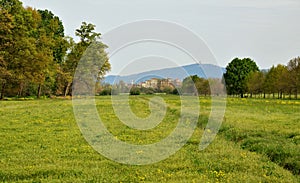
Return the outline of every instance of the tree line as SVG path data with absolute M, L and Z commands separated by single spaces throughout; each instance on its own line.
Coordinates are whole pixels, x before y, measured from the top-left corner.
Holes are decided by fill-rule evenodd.
M 73 77 L 78 63 L 85 50 L 89 47 L 92 42 L 99 42 L 98 47 L 101 57 L 99 57 L 104 63 L 99 70 L 99 78 L 111 69 L 105 49 L 108 47 L 99 41 L 101 34 L 95 31 L 95 25 L 89 23 L 83 22 L 79 29 L 74 32 L 81 39 L 76 43 L 71 37 L 65 36 L 63 24 L 61 20 L 50 11 L 46 10 L 37 10 L 30 7 L 24 7 L 20 1 L 16 0 L 0 0 L 0 100 L 7 96 L 11 97 L 37 96 L 38 99 L 41 95 L 63 95 L 65 96 L 71 93 Z
M 0 0 L 0 99 L 7 97 L 18 97 L 35 96 L 38 98 L 43 95 L 52 96 L 66 96 L 72 94 L 73 78 L 77 65 L 87 48 L 94 42 L 99 43 L 95 47 L 99 53 L 96 59 L 100 60 L 101 66 L 97 71 L 96 78 L 99 82 L 102 78 L 111 68 L 107 54 L 105 50 L 107 46 L 99 41 L 102 34 L 95 32 L 95 25 L 89 23 L 83 22 L 79 29 L 75 29 L 75 35 L 80 39 L 76 43 L 73 38 L 64 35 L 64 29 L 62 21 L 49 10 L 37 10 L 30 7 L 25 8 L 19 0 Z M 260 70 L 254 61 L 249 58 L 236 58 L 231 61 L 226 68 L 226 72 L 223 78 L 228 94 L 233 96 L 248 97 L 259 96 L 264 98 L 271 96 L 280 98 L 293 97 L 298 98 L 298 94 L 300 90 L 300 56 L 289 61 L 287 65 L 280 64 L 267 70 Z M 186 93 L 196 92 L 201 95 L 219 95 L 211 91 L 222 91 L 222 86 L 219 81 L 192 76 L 184 79 L 183 86 L 179 92 Z M 172 93 L 178 93 L 168 88 L 162 92 Z M 97 82 L 96 90 L 101 90 L 102 86 Z M 156 90 L 145 89 L 145 92 L 153 93 Z
M 297 57 L 290 60 L 287 65 L 280 64 L 276 66 L 272 66 L 269 70 L 260 70 L 256 64 L 252 59 L 248 58 L 236 58 L 231 61 L 226 68 L 226 72 L 224 75 L 224 79 L 226 84 L 226 88 L 229 95 L 238 95 L 243 98 L 244 96 L 251 97 L 256 96 L 264 98 L 270 96 L 274 98 L 297 98 L 300 90 L 300 57 Z

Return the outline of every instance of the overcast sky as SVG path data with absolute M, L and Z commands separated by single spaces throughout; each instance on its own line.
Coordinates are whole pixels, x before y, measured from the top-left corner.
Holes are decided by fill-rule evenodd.
M 155 19 L 174 22 L 183 26 L 194 32 L 205 41 L 215 56 L 219 65 L 225 67 L 235 57 L 250 57 L 255 60 L 261 69 L 269 68 L 273 65 L 282 64 L 286 64 L 290 59 L 300 55 L 300 26 L 299 22 L 300 12 L 300 0 L 190 0 L 178 1 L 176 0 L 21 0 L 25 6 L 30 6 L 39 9 L 46 9 L 50 10 L 60 18 L 64 23 L 66 34 L 75 38 L 74 30 L 80 26 L 82 21 L 91 22 L 97 26 L 97 31 L 103 34 L 123 24 L 146 19 Z M 122 64 L 121 57 L 116 56 L 112 61 L 112 74 L 117 74 Z M 191 60 L 180 60 L 181 65 L 191 64 Z

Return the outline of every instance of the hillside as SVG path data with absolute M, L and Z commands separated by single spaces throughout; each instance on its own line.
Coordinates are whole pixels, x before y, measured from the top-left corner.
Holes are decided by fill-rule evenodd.
M 136 83 L 147 80 L 153 78 L 167 78 L 178 79 L 182 80 L 188 76 L 193 75 L 198 75 L 199 77 L 206 78 L 222 78 L 223 73 L 225 72 L 225 68 L 220 67 L 215 65 L 207 64 L 191 64 L 193 65 L 188 65 L 180 67 L 168 68 L 166 69 L 156 70 L 144 72 L 137 74 L 129 75 L 125 76 L 111 75 L 106 76 L 103 82 L 105 83 L 114 84 L 112 83 L 117 83 L 122 80 L 126 83 L 131 83 L 132 81 Z

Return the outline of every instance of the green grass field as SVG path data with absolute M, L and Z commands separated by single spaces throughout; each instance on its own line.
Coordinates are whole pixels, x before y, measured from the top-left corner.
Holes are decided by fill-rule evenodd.
M 245 99 L 229 98 L 223 124 L 217 137 L 211 145 L 203 151 L 199 151 L 199 143 L 210 112 L 210 98 L 200 98 L 201 108 L 201 116 L 193 136 L 183 148 L 169 158 L 156 164 L 141 166 L 136 166 L 120 164 L 107 159 L 91 148 L 82 135 L 75 121 L 71 100 L 56 99 L 21 101 L 0 101 L 0 181 L 5 182 L 300 182 L 300 101 L 292 100 L 281 100 Z M 116 138 L 134 144 L 147 144 L 156 142 L 165 137 L 172 132 L 177 123 L 177 119 L 180 114 L 180 102 L 177 96 L 163 96 L 169 107 L 165 117 L 161 124 L 154 129 L 143 132 L 131 129 L 121 123 L 115 115 L 112 109 L 110 97 L 97 97 L 97 107 L 105 125 Z M 148 100 L 153 96 L 131 96 L 130 104 L 134 112 L 141 117 L 149 116 Z

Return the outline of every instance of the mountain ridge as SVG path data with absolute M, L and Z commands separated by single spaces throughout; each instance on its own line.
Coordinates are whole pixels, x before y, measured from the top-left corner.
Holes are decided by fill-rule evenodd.
M 225 68 L 211 64 L 191 64 L 189 65 L 181 66 L 162 69 L 143 72 L 136 74 L 127 75 L 123 76 L 117 75 L 110 75 L 106 76 L 102 82 L 104 83 L 113 84 L 120 83 L 118 82 L 123 81 L 126 83 L 137 83 L 142 82 L 148 80 L 152 78 L 165 78 L 178 79 L 182 81 L 185 78 L 192 75 L 198 75 L 199 77 L 206 78 L 222 78 L 226 70 Z

